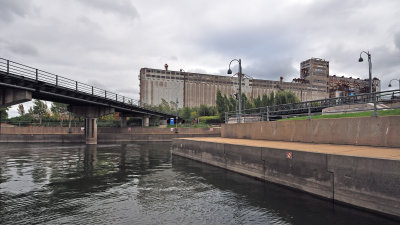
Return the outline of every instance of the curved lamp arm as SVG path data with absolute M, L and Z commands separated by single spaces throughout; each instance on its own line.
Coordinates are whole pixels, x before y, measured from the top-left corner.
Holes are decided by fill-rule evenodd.
M 229 68 L 227 73 L 230 74 L 232 74 L 231 67 L 230 69 L 231 64 L 233 61 L 237 61 L 239 63 L 241 62 L 237 59 L 232 59 L 234 60 L 231 60 L 229 64 Z

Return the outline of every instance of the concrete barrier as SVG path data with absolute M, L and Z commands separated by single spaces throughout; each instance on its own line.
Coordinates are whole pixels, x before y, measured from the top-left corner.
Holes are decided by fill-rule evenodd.
M 55 134 L 68 134 L 70 128 L 66 127 L 46 127 L 32 126 L 26 127 L 4 126 L 4 124 L 1 128 L 1 134 Z M 122 133 L 131 134 L 174 134 L 175 132 L 174 128 L 144 128 L 140 127 L 112 128 L 104 128 L 98 127 L 98 133 L 107 133 L 118 134 Z M 204 134 L 208 135 L 211 134 L 220 135 L 221 128 L 178 128 L 178 133 L 185 134 Z M 84 134 L 84 130 L 81 129 L 81 127 L 72 127 L 70 131 L 74 134 Z
M 243 174 L 303 191 L 319 196 L 384 214 L 400 220 L 400 161 L 381 158 L 371 158 L 329 154 L 325 153 L 272 148 L 213 142 L 191 140 L 187 139 L 174 139 L 171 147 L 173 155 L 185 157 Z
M 25 134 L 8 134 L 4 135 L 0 135 L 0 142 L 13 143 L 85 143 L 85 138 L 84 134 L 29 134 L 31 135 Z
M 320 119 L 289 121 L 283 121 L 263 122 L 239 124 L 222 124 L 221 137 L 230 138 L 239 138 L 264 140 L 318 143 L 341 144 L 392 147 L 400 147 L 400 116 L 386 116 L 384 117 L 367 117 L 351 118 L 329 119 Z
M 125 128 L 98 128 L 98 133 L 126 133 L 147 134 L 171 134 L 175 133 L 175 128 L 155 128 L 157 127 L 152 128 L 132 127 L 131 128 L 127 127 Z M 178 128 L 178 133 L 185 134 L 220 134 L 221 130 L 221 128 L 217 127 L 219 128 Z
M 23 127 L 19 127 L 3 126 L 5 127 L 1 127 L 1 134 L 26 134 L 30 135 L 35 134 L 68 134 L 70 128 L 66 127 L 48 127 L 42 126 L 44 127 L 36 126 Z M 74 134 L 84 134 L 84 131 L 79 127 L 72 127 L 70 131 Z
M 193 137 L 220 137 L 220 128 L 179 128 L 177 133 L 169 128 L 137 128 L 128 130 L 128 128 L 100 128 L 101 132 L 98 135 L 98 143 L 117 142 L 142 141 L 170 141 L 174 138 Z M 80 143 L 85 142 L 84 132 L 79 128 L 73 128 L 71 134 L 68 134 L 68 128 L 58 127 L 5 127 L 1 130 L 6 132 L 0 134 L 0 142 L 43 142 L 66 143 L 73 142 Z

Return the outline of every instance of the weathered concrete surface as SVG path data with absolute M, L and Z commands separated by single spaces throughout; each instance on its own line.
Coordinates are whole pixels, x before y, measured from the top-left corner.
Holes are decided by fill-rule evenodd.
M 351 118 L 306 120 L 290 121 L 259 122 L 255 123 L 235 124 L 222 124 L 221 137 L 228 138 L 236 138 L 281 141 L 318 143 L 360 145 L 390 147 L 400 147 L 400 116 L 386 116 L 384 117 L 367 117 Z
M 86 144 L 97 144 L 98 139 L 97 132 L 97 119 L 95 118 L 86 118 L 85 121 L 85 130 Z
M 220 137 L 220 128 L 214 128 L 211 130 L 208 128 L 179 128 L 179 133 L 175 133 L 174 130 L 163 128 L 99 128 L 97 136 L 100 143 L 111 142 L 147 141 L 170 141 L 174 138 L 187 137 Z M 80 128 L 72 128 L 72 133 L 68 135 L 68 128 L 56 127 L 2 127 L 2 132 L 0 136 L 0 142 L 52 142 L 56 143 L 69 142 L 76 142 L 80 143 L 85 141 L 85 131 Z
M 85 128 L 86 144 L 97 144 L 97 118 L 110 114 L 115 112 L 115 109 L 110 107 L 92 106 L 79 106 L 69 105 L 67 110 L 77 115 L 85 117 Z
M 199 134 L 149 134 L 134 134 L 122 133 L 118 134 L 106 133 L 99 133 L 98 136 L 98 142 L 100 143 L 113 142 L 120 142 L 141 141 L 172 141 L 173 138 L 194 137 L 214 137 L 217 135 L 209 134 L 211 135 L 203 134 L 199 135 Z
M 4 124 L 1 128 L 1 134 L 55 134 L 68 134 L 68 127 L 48 127 L 42 126 L 43 127 L 36 126 L 24 127 L 4 126 Z M 175 133 L 174 129 L 166 128 L 147 128 L 137 127 L 115 128 L 107 128 L 97 127 L 98 133 L 109 133 L 118 134 L 122 133 L 131 134 L 146 134 L 150 135 L 155 134 L 173 134 Z M 212 134 L 216 136 L 220 136 L 221 130 L 220 128 L 179 128 L 178 131 L 181 134 L 203 134 L 207 135 Z M 84 134 L 84 130 L 80 127 L 72 127 L 70 132 L 77 134 Z M 68 121 L 64 121 L 64 125 L 68 123 Z
M 26 134 L 30 135 L 37 134 L 68 134 L 68 130 L 69 131 L 68 127 L 41 127 L 37 126 L 23 127 L 10 127 L 2 126 L 1 129 L 1 134 Z M 71 133 L 76 134 L 84 134 L 84 130 L 83 130 L 79 127 L 72 127 L 71 129 Z M 69 122 L 65 121 L 64 123 L 65 125 Z
M 0 107 L 6 107 L 25 102 L 32 100 L 32 92 L 21 90 L 10 88 L 5 88 L 1 87 L 0 90 Z
M 393 148 L 322 144 L 298 143 L 290 142 L 223 138 L 214 137 L 208 138 L 185 138 L 173 140 L 172 149 L 173 154 L 196 160 L 243 174 L 297 189 L 320 196 L 392 216 L 400 219 L 400 148 Z
M 83 134 L 30 134 L 32 135 L 24 134 L 9 134 L 5 135 L 0 135 L 0 142 L 13 143 L 85 143 L 85 135 Z
M 98 128 L 98 133 L 127 133 L 148 134 L 171 134 L 175 133 L 175 128 L 155 128 L 157 127 L 152 128 L 133 127 L 131 128 Z M 220 135 L 221 133 L 221 128 L 178 128 L 178 133 L 185 134 L 211 134 Z
M 67 110 L 77 115 L 82 116 L 88 118 L 97 118 L 114 113 L 115 112 L 115 108 L 96 106 L 78 106 L 70 105 Z

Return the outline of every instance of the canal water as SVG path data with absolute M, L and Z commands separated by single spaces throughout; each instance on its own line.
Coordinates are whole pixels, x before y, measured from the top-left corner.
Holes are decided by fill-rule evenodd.
M 394 221 L 369 213 L 345 206 L 335 205 L 328 201 L 300 192 L 254 179 L 190 160 L 170 155 L 170 143 L 149 143 L 147 144 L 116 144 L 92 146 L 79 145 L 39 144 L 0 144 L 0 224 L 326 224 L 358 224 L 362 225 L 377 224 L 396 224 Z

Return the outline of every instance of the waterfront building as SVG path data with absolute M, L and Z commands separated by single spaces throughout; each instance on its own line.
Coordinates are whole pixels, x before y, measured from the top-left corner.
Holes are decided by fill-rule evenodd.
M 178 107 L 194 107 L 203 104 L 215 106 L 217 90 L 220 90 L 223 95 L 231 96 L 238 92 L 238 81 L 237 77 L 185 72 L 186 71 L 174 71 L 168 70 L 167 64 L 164 69 L 142 68 L 139 75 L 140 83 L 140 102 L 152 105 L 157 105 L 161 103 L 163 98 L 169 103 L 178 101 Z M 368 84 L 368 79 L 364 80 L 350 78 L 346 78 L 348 82 L 339 82 L 338 76 L 329 76 L 329 61 L 316 58 L 312 58 L 300 63 L 300 78 L 296 78 L 289 82 L 284 82 L 282 77 L 277 81 L 259 79 L 244 77 L 242 80 L 242 92 L 249 98 L 253 98 L 281 90 L 286 90 L 291 91 L 302 101 L 307 101 L 349 95 L 352 93 L 361 93 L 368 92 L 365 88 Z M 374 78 L 374 87 L 376 90 L 380 89 L 380 83 L 378 79 Z

